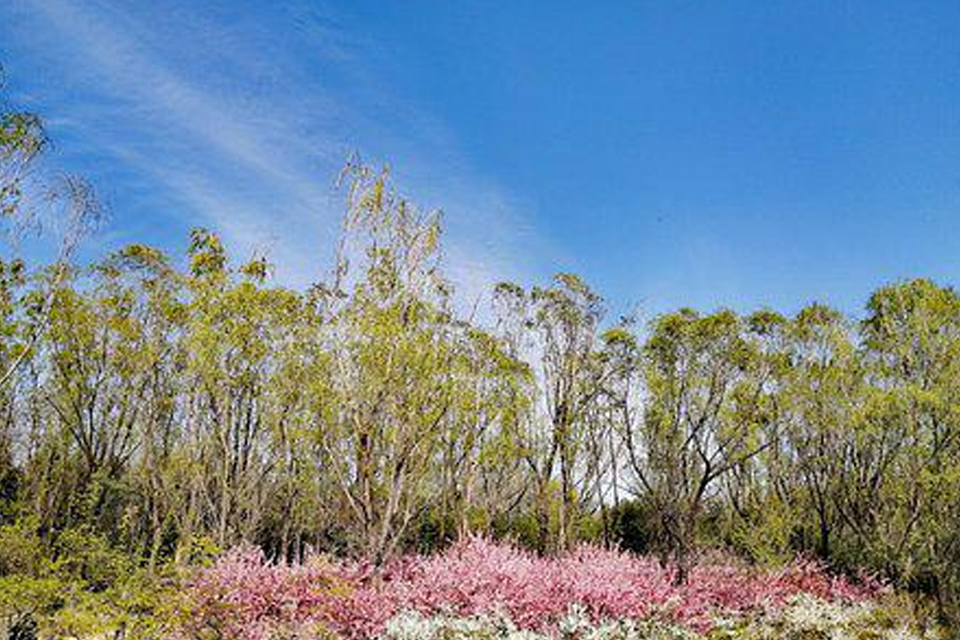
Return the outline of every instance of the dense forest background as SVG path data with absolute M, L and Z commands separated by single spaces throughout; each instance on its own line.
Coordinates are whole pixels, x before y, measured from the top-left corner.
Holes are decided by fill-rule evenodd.
M 50 576 L 77 576 L 88 590 L 106 589 L 126 574 L 152 575 L 245 542 L 258 545 L 274 558 L 297 561 L 314 549 L 381 562 L 403 551 L 433 551 L 469 533 L 505 538 L 549 555 L 586 541 L 657 555 L 678 567 L 680 581 L 704 553 L 720 550 L 765 565 L 808 554 L 842 573 L 871 572 L 929 603 L 945 620 L 960 614 L 960 298 L 953 289 L 920 279 L 883 286 L 869 296 L 862 320 L 815 303 L 796 313 L 677 310 L 641 324 L 630 318 L 607 318 L 602 297 L 572 273 L 537 286 L 499 284 L 485 309 L 463 311 L 441 267 L 441 216 L 418 208 L 396 190 L 387 173 L 351 162 L 342 176 L 345 211 L 342 237 L 329 278 L 302 292 L 275 285 L 265 257 L 237 264 L 214 231 L 198 229 L 188 239 L 185 260 L 139 243 L 89 264 L 76 264 L 75 251 L 100 212 L 90 187 L 77 177 L 51 177 L 37 167 L 47 142 L 39 118 L 8 107 L 0 115 L 0 207 L 11 238 L 42 228 L 57 254 L 45 264 L 25 263 L 10 246 L 0 266 L 0 602 L 24 602 L 24 589 L 62 589 Z

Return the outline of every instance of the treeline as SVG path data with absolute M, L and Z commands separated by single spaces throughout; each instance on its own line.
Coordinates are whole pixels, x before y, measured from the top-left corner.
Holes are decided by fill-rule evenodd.
M 838 571 L 868 570 L 931 599 L 942 616 L 957 615 L 960 596 L 960 299 L 954 291 L 920 279 L 879 288 L 869 299 L 863 322 L 816 303 L 789 317 L 765 309 L 749 314 L 679 310 L 640 326 L 629 318 L 607 321 L 603 300 L 575 275 L 561 274 L 542 287 L 499 284 L 479 317 L 459 311 L 440 265 L 440 217 L 416 207 L 395 192 L 386 174 L 351 165 L 346 174 L 344 233 L 330 278 L 302 292 L 273 285 L 265 258 L 236 264 L 214 232 L 196 230 L 183 262 L 146 245 L 132 245 L 90 266 L 76 266 L 65 252 L 51 264 L 34 269 L 8 255 L 0 267 L 0 576 L 29 572 L 36 555 L 67 558 L 79 548 L 111 549 L 141 568 L 188 561 L 200 550 L 254 542 L 272 557 L 298 560 L 311 548 L 380 561 L 404 550 L 432 551 L 469 532 L 511 539 L 547 554 L 585 540 L 658 554 L 685 574 L 704 550 L 722 548 L 762 564 L 811 553 Z M 5 175 L 21 178 L 19 158 L 33 122 L 4 117 L 1 141 Z M 22 207 L 20 183 L 4 177 L 5 216 Z M 98 565 L 87 563 L 85 581 L 96 588 Z
M 606 325 L 602 300 L 574 275 L 560 274 L 546 287 L 497 286 L 486 327 L 456 312 L 438 264 L 440 222 L 397 196 L 384 175 L 354 166 L 341 254 L 331 281 L 302 292 L 271 285 L 265 259 L 233 265 L 216 234 L 195 230 L 183 269 L 150 246 L 132 245 L 87 268 L 59 264 L 32 272 L 16 261 L 0 266 L 3 371 L 0 453 L 4 523 L 27 522 L 45 539 L 79 528 L 96 532 L 149 564 L 175 557 L 202 541 L 222 549 L 247 540 L 276 556 L 297 559 L 310 547 L 381 560 L 404 549 L 431 550 L 469 532 L 509 537 L 548 553 L 588 539 L 654 553 L 687 569 L 703 548 L 725 547 L 760 562 L 813 553 L 841 571 L 864 567 L 944 600 L 956 594 L 960 506 L 960 358 L 960 300 L 953 291 L 921 279 L 881 288 L 870 297 L 865 321 L 857 323 L 820 304 L 789 317 L 765 310 L 743 316 L 728 310 L 705 314 L 686 309 L 662 315 L 642 329 L 627 321 Z

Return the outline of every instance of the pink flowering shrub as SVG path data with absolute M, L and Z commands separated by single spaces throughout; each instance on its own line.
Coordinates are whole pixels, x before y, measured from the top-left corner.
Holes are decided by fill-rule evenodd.
M 517 627 L 554 635 L 558 621 L 575 605 L 593 621 L 658 618 L 682 624 L 696 630 L 707 630 L 716 616 L 737 616 L 760 611 L 775 611 L 793 596 L 808 594 L 827 601 L 855 601 L 872 596 L 878 590 L 877 584 L 856 585 L 845 579 L 828 575 L 815 563 L 802 560 L 777 571 L 757 571 L 734 563 L 705 565 L 695 569 L 684 586 L 673 585 L 674 572 L 650 558 L 585 546 L 559 558 L 541 558 L 513 547 L 478 538 L 462 542 L 442 554 L 427 557 L 411 556 L 401 558 L 378 571 L 358 563 L 325 564 L 316 560 L 301 566 L 267 564 L 261 554 L 247 549 L 233 551 L 198 573 L 187 594 L 192 608 L 188 631 L 208 629 L 239 640 L 263 640 L 280 635 L 295 637 L 328 633 L 335 637 L 368 640 L 381 634 L 388 620 L 402 612 L 415 611 L 424 614 L 508 616 Z
M 230 638 L 236 640 L 265 640 L 283 632 L 295 636 L 322 623 L 330 602 L 345 585 L 339 574 L 339 570 L 317 557 L 302 565 L 269 564 L 260 550 L 252 547 L 241 547 L 226 553 L 212 566 L 199 570 L 188 588 L 183 630 L 190 637 Z

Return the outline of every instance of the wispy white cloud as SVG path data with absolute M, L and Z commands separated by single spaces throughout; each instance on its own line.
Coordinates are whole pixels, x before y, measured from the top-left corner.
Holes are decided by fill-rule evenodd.
M 137 42 L 136 33 L 143 28 L 130 17 L 108 12 L 90 3 L 77 3 L 64 0 L 32 0 L 31 7 L 61 36 L 69 39 L 68 49 L 81 55 L 77 69 L 88 69 L 109 101 L 100 105 L 111 118 L 149 125 L 149 140 L 114 139 L 108 134 L 105 140 L 127 162 L 133 163 L 175 192 L 194 213 L 204 217 L 196 223 L 215 226 L 246 251 L 263 244 L 265 227 L 287 230 L 293 225 L 320 227 L 319 220 L 305 219 L 309 212 L 321 218 L 330 214 L 331 191 L 322 187 L 321 167 L 311 170 L 303 165 L 308 158 L 318 165 L 330 164 L 344 146 L 326 136 L 307 141 L 299 130 L 305 123 L 290 120 L 291 113 L 280 111 L 275 117 L 268 112 L 271 105 L 249 108 L 239 95 L 214 95 L 167 66 L 162 59 Z M 266 187 L 275 201 L 268 204 L 243 195 L 253 184 Z M 251 52 L 237 50 L 239 61 Z M 169 155 L 156 152 L 172 149 Z
M 363 147 L 363 123 L 335 89 L 327 86 L 325 74 L 339 72 L 361 87 L 353 95 L 377 96 L 381 90 L 377 79 L 358 64 L 358 46 L 324 20 L 316 5 L 300 6 L 288 18 L 307 47 L 291 52 L 269 26 L 232 21 L 225 26 L 188 7 L 173 12 L 166 6 L 125 10 L 122 4 L 67 0 L 23 0 L 29 14 L 43 23 L 46 47 L 56 49 L 62 72 L 90 86 L 98 99 L 89 111 L 73 116 L 70 125 L 86 129 L 103 154 L 108 154 L 164 189 L 184 207 L 180 222 L 213 226 L 242 252 L 268 251 L 284 281 L 302 285 L 318 276 L 338 230 L 341 202 L 332 189 L 332 177 L 350 150 Z M 472 173 L 460 160 L 439 119 L 402 104 L 413 126 L 424 129 L 435 144 L 426 152 L 396 133 L 405 184 L 415 199 L 443 205 L 448 214 L 447 263 L 465 301 L 472 302 L 501 278 L 521 278 L 532 269 L 534 236 L 521 221 L 516 202 Z

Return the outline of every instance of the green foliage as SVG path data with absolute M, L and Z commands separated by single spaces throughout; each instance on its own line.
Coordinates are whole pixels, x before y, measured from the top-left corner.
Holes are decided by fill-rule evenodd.
M 923 280 L 892 284 L 875 292 L 861 325 L 820 304 L 789 318 L 765 309 L 745 316 L 726 309 L 707 314 L 687 309 L 657 316 L 644 333 L 628 317 L 607 325 L 602 298 L 574 274 L 559 274 L 545 287 L 496 286 L 494 322 L 486 326 L 460 313 L 441 268 L 439 213 L 420 210 L 399 194 L 386 173 L 352 165 L 340 253 L 330 279 L 304 292 L 277 286 L 263 257 L 238 265 L 215 232 L 199 229 L 191 234 L 185 267 L 148 245 L 133 244 L 88 267 L 62 264 L 32 270 L 17 260 L 0 262 L 0 361 L 8 375 L 0 391 L 0 612 L 12 626 L 45 634 L 162 633 L 166 592 L 177 584 L 177 567 L 200 564 L 239 542 L 259 544 L 271 558 L 297 560 L 316 547 L 381 562 L 406 548 L 428 552 L 470 533 L 496 534 L 549 554 L 585 540 L 659 555 L 686 574 L 705 550 L 720 547 L 760 564 L 776 564 L 799 553 L 814 555 L 838 572 L 866 569 L 915 594 L 942 619 L 960 619 L 960 538 L 953 523 L 960 519 L 960 304 L 954 291 Z
M 656 515 L 650 513 L 650 504 L 636 500 L 623 501 L 609 510 L 607 516 L 611 522 L 613 539 L 619 548 L 639 554 L 648 554 L 653 550 L 654 534 L 651 530 L 651 523 Z
M 148 572 L 138 569 L 128 551 L 111 545 L 106 539 L 87 528 L 64 530 L 52 541 L 43 540 L 35 519 L 27 519 L 0 527 L 0 618 L 9 633 L 37 633 L 41 637 L 90 637 L 122 630 L 130 638 L 158 638 L 176 616 L 172 608 L 177 577 L 165 569 Z

